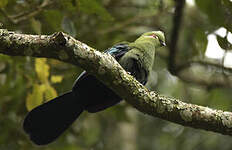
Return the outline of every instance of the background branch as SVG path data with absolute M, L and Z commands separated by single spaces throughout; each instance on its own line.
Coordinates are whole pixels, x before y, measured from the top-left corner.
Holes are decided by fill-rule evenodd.
M 177 74 L 175 75 L 183 81 L 188 83 L 192 83 L 196 85 L 204 86 L 208 88 L 220 88 L 218 87 L 225 88 L 232 88 L 232 78 L 227 74 L 231 74 L 232 73 L 232 69 L 224 66 L 223 65 L 218 63 L 212 62 L 205 60 L 192 60 L 185 64 L 181 65 L 179 65 L 176 69 Z M 193 73 L 193 71 L 192 71 L 194 67 L 199 67 L 203 68 L 201 69 L 203 74 L 205 73 L 208 77 L 203 77 Z M 209 72 L 208 74 L 206 70 L 210 71 Z
M 173 25 L 172 29 L 170 42 L 169 49 L 169 61 L 168 68 L 171 73 L 175 75 L 176 73 L 176 63 L 175 61 L 177 53 L 177 45 L 179 37 L 180 28 L 182 21 L 183 12 L 185 3 L 185 0 L 175 0 L 175 10 L 173 18 Z
M 23 21 L 27 20 L 32 17 L 36 16 L 38 14 L 46 7 L 52 4 L 54 2 L 50 0 L 44 0 L 41 5 L 38 6 L 34 9 L 30 11 L 28 11 L 22 12 L 16 15 L 11 16 L 9 15 L 8 14 L 3 8 L 0 8 L 0 11 L 11 23 L 16 24 L 17 24 Z

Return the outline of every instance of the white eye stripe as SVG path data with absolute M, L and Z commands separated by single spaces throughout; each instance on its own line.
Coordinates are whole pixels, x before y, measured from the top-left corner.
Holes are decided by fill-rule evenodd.
M 152 35 L 146 36 L 148 35 L 144 36 L 144 37 L 153 38 L 160 39 L 155 35 L 156 36 Z
M 153 36 L 149 36 L 145 35 L 144 37 L 151 38 L 153 38 Z

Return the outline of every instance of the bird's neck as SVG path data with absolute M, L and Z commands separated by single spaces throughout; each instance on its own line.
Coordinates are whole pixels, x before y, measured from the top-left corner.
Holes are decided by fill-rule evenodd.
M 139 54 L 141 59 L 143 59 L 140 61 L 143 61 L 145 66 L 143 66 L 149 70 L 150 70 L 153 65 L 155 53 L 155 49 L 156 47 L 154 43 L 154 42 L 149 41 L 145 40 L 136 40 L 136 41 L 130 44 L 130 46 L 136 48 L 137 50 L 137 54 Z

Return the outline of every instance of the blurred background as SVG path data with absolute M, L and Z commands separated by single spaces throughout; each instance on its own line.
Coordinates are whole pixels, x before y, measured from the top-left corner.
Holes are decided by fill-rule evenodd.
M 167 39 L 167 47 L 157 50 L 154 65 L 154 69 L 150 76 L 147 87 L 163 95 L 179 98 L 186 102 L 228 111 L 232 111 L 232 51 L 232 0 L 118 0 L 0 0 L 0 27 L 20 33 L 33 34 L 51 34 L 57 31 L 63 31 L 94 48 L 102 51 L 121 41 L 134 41 L 141 33 L 152 30 L 161 30 L 165 32 Z M 24 133 L 21 126 L 26 113 L 34 107 L 46 101 L 71 89 L 73 83 L 82 70 L 75 66 L 51 59 L 42 59 L 27 57 L 12 57 L 0 54 L 0 150 L 76 150 L 186 150 L 232 150 L 231 137 L 205 131 L 185 127 L 140 113 L 125 102 L 96 114 L 83 113 L 79 119 L 55 142 L 47 146 L 41 147 L 33 145 Z

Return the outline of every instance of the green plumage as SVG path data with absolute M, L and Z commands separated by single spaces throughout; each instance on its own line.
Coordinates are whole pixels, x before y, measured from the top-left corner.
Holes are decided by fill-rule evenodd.
M 165 40 L 165 38 L 163 32 L 159 31 L 150 31 L 152 32 L 147 32 L 143 34 L 137 39 L 133 43 L 129 43 L 129 47 L 131 47 L 131 50 L 126 53 L 119 61 L 119 62 L 123 67 L 125 69 L 133 75 L 138 81 L 143 82 L 141 83 L 146 82 L 147 78 L 147 77 L 152 69 L 153 64 L 155 55 L 155 51 L 157 47 L 158 48 L 162 46 L 164 46 Z

